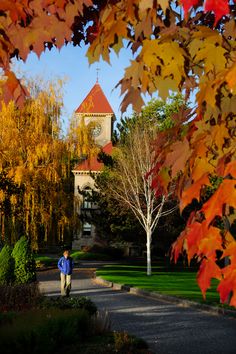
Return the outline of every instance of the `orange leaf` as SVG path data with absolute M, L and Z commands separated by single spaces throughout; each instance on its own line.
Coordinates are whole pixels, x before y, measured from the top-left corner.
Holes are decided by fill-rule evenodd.
M 14 73 L 10 71 L 8 71 L 4 74 L 8 77 L 6 81 L 3 85 L 3 97 L 5 102 L 7 103 L 11 100 L 14 100 L 19 107 L 22 107 L 25 98 L 28 94 L 27 90 L 20 82 L 16 77 Z
M 220 294 L 220 296 L 222 303 L 228 303 L 231 293 L 232 295 L 230 301 L 230 305 L 232 306 L 236 306 L 236 271 L 235 266 L 229 265 L 223 269 L 223 278 L 217 288 L 217 290 Z
M 203 186 L 210 185 L 208 173 L 205 173 L 204 175 L 189 187 L 182 192 L 180 203 L 180 211 L 182 211 L 187 205 L 191 203 L 193 199 L 197 199 L 199 201 L 201 189 Z
M 202 240 L 200 241 L 198 253 L 199 255 L 203 256 L 203 255 L 209 259 L 215 260 L 216 254 L 216 250 L 222 250 L 222 237 L 219 229 L 215 227 L 210 226 L 209 228 L 205 228 Z M 201 224 L 205 224 L 205 221 L 204 223 Z
M 231 242 L 227 245 L 225 250 L 224 251 L 222 255 L 222 258 L 227 257 L 231 258 L 230 259 L 231 265 L 235 266 L 236 268 L 236 242 L 233 238 L 230 233 L 228 233 L 228 238 L 227 236 L 228 240 L 230 236 L 231 236 Z
M 236 178 L 236 160 L 230 162 L 226 165 L 224 173 L 224 176 L 228 176 L 229 174 L 234 178 Z
M 236 181 L 232 180 L 225 179 L 220 185 L 216 192 L 213 195 L 203 206 L 201 210 L 202 211 L 204 212 L 206 220 L 207 220 L 207 225 L 209 225 L 213 219 L 217 216 L 222 216 L 222 208 L 224 204 L 226 204 L 235 208 L 236 208 Z
M 204 235 L 204 229 L 202 224 L 198 222 L 194 222 L 194 223 L 190 225 L 187 229 L 186 235 L 187 245 L 187 249 L 188 261 L 190 262 L 191 259 L 197 254 L 199 247 L 200 242 Z
M 197 281 L 202 293 L 205 300 L 206 294 L 206 292 L 210 287 L 211 280 L 212 278 L 221 279 L 221 271 L 214 261 L 210 260 L 204 259 L 201 264 L 200 268 L 197 275 Z
M 210 174 L 214 172 L 214 167 L 210 164 L 208 159 L 207 157 L 203 158 L 202 156 L 202 158 L 198 156 L 195 160 L 194 162 L 194 166 L 192 170 L 192 179 L 195 181 L 197 181 L 202 178 L 203 175 L 207 173 Z
M 179 256 L 183 251 L 184 244 L 186 236 L 186 231 L 185 229 L 173 244 L 172 243 L 171 252 L 171 257 L 172 261 L 174 259 L 175 264 L 176 263 L 179 257 Z
M 235 93 L 236 83 L 236 63 L 234 63 L 229 69 L 227 75 L 226 73 L 225 78 L 231 91 Z

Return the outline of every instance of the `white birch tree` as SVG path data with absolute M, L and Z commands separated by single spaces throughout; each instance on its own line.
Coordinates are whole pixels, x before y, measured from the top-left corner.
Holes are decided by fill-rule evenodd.
M 164 210 L 164 206 L 169 196 L 162 195 L 157 199 L 152 186 L 152 177 L 148 174 L 155 164 L 155 155 L 153 147 L 153 141 L 157 134 L 156 129 L 147 124 L 145 126 L 138 124 L 127 134 L 125 143 L 118 147 L 115 157 L 116 161 L 111 180 L 113 181 L 108 186 L 109 192 L 118 202 L 131 209 L 133 213 L 145 231 L 146 235 L 147 267 L 147 275 L 151 275 L 152 271 L 151 264 L 151 252 L 152 236 L 160 217 L 167 215 L 175 210 L 177 206 L 172 207 L 168 210 Z

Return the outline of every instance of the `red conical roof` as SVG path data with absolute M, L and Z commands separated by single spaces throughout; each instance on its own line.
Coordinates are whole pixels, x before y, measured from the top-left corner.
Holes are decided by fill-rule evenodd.
M 78 113 L 109 113 L 114 114 L 114 113 L 101 87 L 97 81 L 94 86 L 80 105 L 75 112 Z
M 102 162 L 98 162 L 97 157 L 98 156 L 93 156 L 91 159 L 87 159 L 81 163 L 80 163 L 75 167 L 74 171 L 100 171 L 103 169 L 104 165 Z M 108 142 L 104 147 L 102 147 L 101 151 L 102 151 L 108 155 L 111 155 L 112 153 L 113 145 L 112 147 L 112 142 Z

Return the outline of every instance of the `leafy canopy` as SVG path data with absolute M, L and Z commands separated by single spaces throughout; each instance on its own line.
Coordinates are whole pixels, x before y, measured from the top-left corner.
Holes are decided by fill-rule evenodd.
M 152 171 L 157 193 L 160 188 L 168 189 L 168 180 L 176 179 L 176 194 L 180 200 L 182 210 L 195 198 L 199 200 L 211 177 L 219 177 L 223 180 L 212 196 L 202 207 L 200 211 L 191 215 L 187 227 L 174 246 L 173 253 L 175 259 L 183 249 L 192 257 L 197 257 L 201 264 L 198 281 L 204 295 L 213 277 L 219 279 L 219 290 L 222 302 L 229 300 L 231 305 L 236 306 L 236 242 L 231 233 L 233 223 L 235 219 L 236 197 L 236 136 L 235 132 L 236 90 L 236 46 L 235 41 L 236 35 L 235 16 L 236 6 L 234 1 L 190 0 L 173 1 L 163 0 L 113 0 L 103 1 L 81 0 L 76 2 L 67 0 L 1 1 L 0 12 L 1 35 L 0 40 L 0 64 L 4 71 L 7 79 L 3 91 L 3 96 L 7 101 L 12 97 L 20 104 L 25 92 L 10 69 L 10 60 L 14 55 L 25 60 L 31 49 L 39 55 L 45 48 L 58 47 L 69 41 L 79 45 L 83 40 L 89 44 L 88 55 L 90 64 L 101 57 L 109 62 L 110 50 L 117 52 L 128 42 L 128 47 L 132 50 L 134 57 L 119 84 L 123 95 L 122 108 L 123 112 L 130 103 L 138 111 L 143 104 L 142 94 L 158 92 L 159 96 L 165 99 L 171 91 L 182 91 L 188 99 L 190 94 L 196 93 L 196 105 L 193 112 L 194 119 L 189 123 L 189 112 L 183 112 L 176 117 L 176 125 L 160 137 L 156 145 L 157 163 Z M 229 264 L 220 268 L 217 262 L 217 254 L 229 259 Z M 218 228 L 216 221 L 219 217 L 226 222 L 224 230 Z M 182 128 L 184 123 L 186 127 L 185 135 Z

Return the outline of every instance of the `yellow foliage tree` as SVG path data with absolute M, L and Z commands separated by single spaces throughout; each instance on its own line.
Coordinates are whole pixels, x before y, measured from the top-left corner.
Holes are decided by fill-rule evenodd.
M 34 82 L 29 83 L 28 90 L 32 93 L 32 97 L 27 99 L 22 109 L 18 109 L 13 101 L 8 104 L 2 103 L 0 126 L 0 171 L 6 172 L 8 177 L 22 188 L 22 193 L 11 197 L 12 208 L 16 202 L 16 198 L 21 205 L 21 212 L 16 219 L 13 214 L 11 222 L 15 231 L 10 233 L 10 242 L 14 242 L 18 237 L 18 232 L 24 232 L 31 240 L 33 249 L 37 250 L 40 245 L 60 242 L 64 242 L 64 234 L 65 228 L 69 228 L 73 219 L 73 189 L 71 177 L 70 154 L 66 141 L 62 139 L 60 125 L 61 121 L 60 115 L 63 104 L 61 90 L 61 81 L 56 83 L 50 83 L 41 88 Z M 5 223 L 6 219 L 2 218 L 1 222 Z

